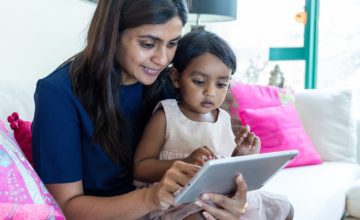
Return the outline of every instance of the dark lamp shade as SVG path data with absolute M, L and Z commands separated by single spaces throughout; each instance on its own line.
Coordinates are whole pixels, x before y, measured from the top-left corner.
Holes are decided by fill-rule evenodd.
M 200 22 L 209 22 L 226 21 L 235 20 L 236 18 L 237 4 L 237 0 L 192 0 L 192 5 L 190 11 L 190 15 L 189 17 L 190 21 L 197 21 L 198 18 Z

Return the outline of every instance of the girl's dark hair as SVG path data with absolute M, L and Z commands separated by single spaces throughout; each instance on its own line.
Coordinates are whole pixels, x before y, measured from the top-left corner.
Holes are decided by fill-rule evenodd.
M 189 63 L 195 58 L 207 52 L 212 54 L 218 58 L 231 70 L 231 74 L 234 74 L 236 70 L 236 57 L 233 51 L 227 43 L 221 38 L 215 34 L 207 31 L 197 30 L 186 34 L 183 38 L 179 40 L 178 45 L 173 61 L 173 67 L 177 69 L 179 73 L 183 72 Z
M 122 33 L 125 29 L 134 28 L 146 24 L 160 24 L 165 23 L 178 15 L 184 25 L 187 21 L 188 9 L 188 5 L 186 0 L 100 0 L 93 16 L 89 29 L 87 39 L 87 47 L 74 57 L 71 64 L 71 79 L 74 92 L 78 95 L 91 118 L 94 125 L 93 143 L 100 143 L 111 159 L 130 169 L 132 165 L 132 151 L 128 137 L 132 135 L 126 119 L 121 115 L 119 105 L 119 84 L 121 81 L 122 76 L 121 68 L 115 60 L 115 53 L 118 53 L 118 44 Z M 156 97 L 154 97 L 159 94 L 160 80 L 144 90 L 144 99 L 143 104 L 145 110 L 147 105 L 154 105 Z

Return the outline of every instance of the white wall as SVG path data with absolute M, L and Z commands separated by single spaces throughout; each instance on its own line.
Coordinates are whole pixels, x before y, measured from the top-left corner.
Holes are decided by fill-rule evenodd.
M 93 4 L 79 0 L 0 0 L 0 80 L 11 80 L 34 81 L 47 75 L 54 69 L 64 61 L 76 53 L 84 46 L 85 38 L 88 26 L 95 7 Z

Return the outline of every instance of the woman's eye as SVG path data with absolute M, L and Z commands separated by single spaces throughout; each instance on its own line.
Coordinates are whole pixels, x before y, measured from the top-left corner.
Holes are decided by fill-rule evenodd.
M 154 43 L 142 42 L 140 43 L 141 47 L 149 49 L 154 47 L 155 44 Z
M 176 47 L 178 43 L 178 41 L 173 41 L 169 43 L 168 46 L 170 48 Z
M 205 84 L 205 82 L 201 80 L 193 80 L 194 84 L 200 86 L 201 86 Z

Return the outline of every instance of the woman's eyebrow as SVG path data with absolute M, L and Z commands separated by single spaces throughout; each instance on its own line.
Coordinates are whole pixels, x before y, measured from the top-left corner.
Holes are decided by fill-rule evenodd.
M 138 37 L 143 38 L 149 38 L 155 41 L 163 42 L 164 40 L 158 37 L 151 35 L 141 35 Z M 171 41 L 177 41 L 182 37 L 180 36 L 179 36 L 175 38 L 170 40 Z

